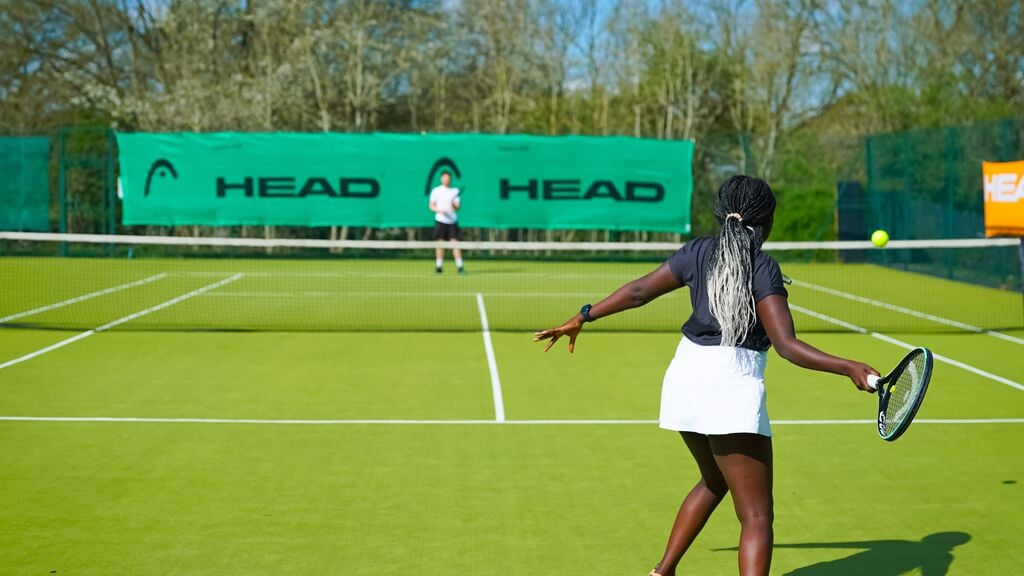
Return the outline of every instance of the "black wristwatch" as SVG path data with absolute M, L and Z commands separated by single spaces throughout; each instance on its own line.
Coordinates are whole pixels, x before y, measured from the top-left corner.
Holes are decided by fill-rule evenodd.
M 584 322 L 593 322 L 594 320 L 590 315 L 590 311 L 593 305 L 590 304 L 585 304 L 580 310 L 580 314 L 582 317 Z

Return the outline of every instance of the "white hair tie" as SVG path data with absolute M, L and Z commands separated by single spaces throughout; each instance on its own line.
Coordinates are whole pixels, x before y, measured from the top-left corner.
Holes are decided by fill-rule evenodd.
M 743 220 L 743 219 L 741 215 L 738 213 L 731 213 L 727 214 L 726 219 L 727 220 L 731 218 L 736 218 L 741 224 Z

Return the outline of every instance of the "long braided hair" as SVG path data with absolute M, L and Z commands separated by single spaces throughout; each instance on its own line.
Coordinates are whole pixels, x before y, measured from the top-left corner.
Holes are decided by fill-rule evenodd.
M 730 178 L 720 187 L 715 204 L 715 214 L 721 225 L 717 243 L 712 252 L 707 279 L 710 312 L 722 328 L 722 346 L 738 346 L 744 341 L 756 322 L 756 305 L 752 289 L 754 256 L 760 249 L 765 239 L 765 226 L 771 221 L 777 201 L 765 180 L 739 175 Z

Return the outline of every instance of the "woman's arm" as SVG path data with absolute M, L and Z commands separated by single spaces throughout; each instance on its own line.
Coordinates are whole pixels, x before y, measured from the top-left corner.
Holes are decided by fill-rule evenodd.
M 770 295 L 757 302 L 757 313 L 773 345 L 780 356 L 797 365 L 805 368 L 848 376 L 859 390 L 873 391 L 867 382 L 868 375 L 879 375 L 877 371 L 863 363 L 827 354 L 796 338 L 792 317 L 786 297 L 780 295 Z
M 678 289 L 681 285 L 666 263 L 662 263 L 658 268 L 646 275 L 624 285 L 591 307 L 590 316 L 594 320 L 629 309 L 641 306 L 668 292 Z M 544 351 L 548 351 L 561 336 L 569 336 L 569 353 L 573 352 L 576 338 L 584 323 L 581 314 L 578 313 L 560 326 L 535 333 L 534 342 L 551 338 Z

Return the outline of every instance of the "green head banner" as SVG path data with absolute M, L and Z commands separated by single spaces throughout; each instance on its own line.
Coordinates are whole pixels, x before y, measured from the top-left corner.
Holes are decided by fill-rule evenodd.
M 0 230 L 31 231 L 49 231 L 49 205 L 50 201 L 49 178 L 49 139 L 45 137 L 1 137 L 0 142 Z
M 171 133 L 118 133 L 124 225 L 345 225 L 379 227 L 433 226 L 433 213 L 428 210 L 428 196 L 446 170 L 452 177 L 452 187 L 460 188 L 460 226 L 488 228 L 597 229 L 690 232 L 693 142 L 648 140 L 622 137 L 555 137 L 455 134 Z

